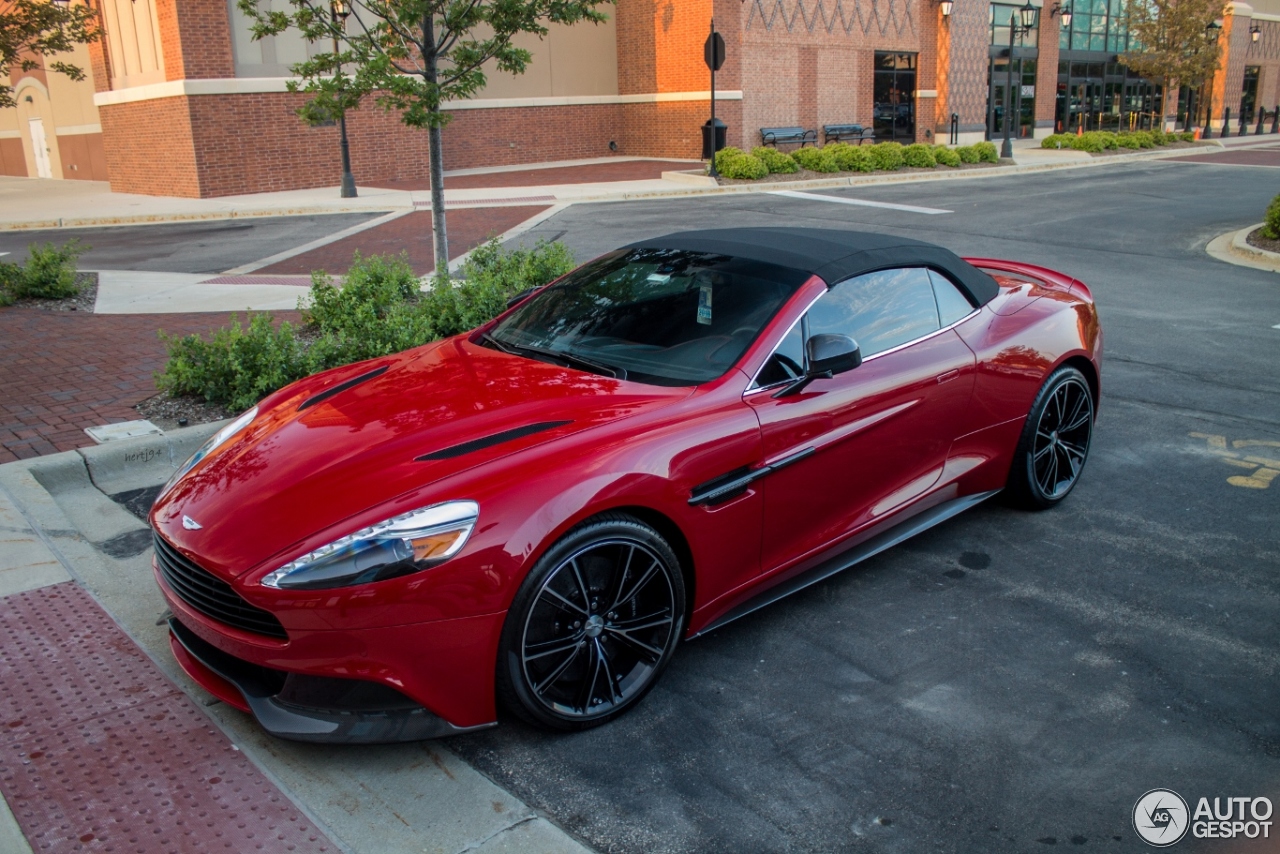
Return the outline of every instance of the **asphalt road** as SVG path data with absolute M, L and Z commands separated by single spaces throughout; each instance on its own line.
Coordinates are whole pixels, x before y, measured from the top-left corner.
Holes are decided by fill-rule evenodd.
M 1144 850 L 1131 825 L 1132 806 L 1147 790 L 1166 786 L 1188 799 L 1267 796 L 1280 805 L 1280 479 L 1260 489 L 1267 472 L 1226 463 L 1213 446 L 1244 456 L 1280 459 L 1280 308 L 1280 276 L 1217 262 L 1202 251 L 1209 238 L 1257 220 L 1278 187 L 1262 169 L 1155 163 L 1012 178 L 889 186 L 828 194 L 953 210 L 931 215 L 771 196 L 575 206 L 525 237 L 560 236 L 584 259 L 622 243 L 681 228 L 785 223 L 873 229 L 933 240 L 962 253 L 1021 259 L 1067 271 L 1089 283 L 1100 305 L 1106 337 L 1103 395 L 1093 453 L 1076 492 L 1056 510 L 1032 515 L 989 503 L 818 586 L 684 646 L 656 690 L 630 715 L 606 727 L 571 736 L 541 734 L 515 722 L 449 743 L 482 771 L 604 852 L 941 851 Z M 1277 851 L 1280 821 L 1267 842 L 1183 839 L 1178 850 Z
M 80 257 L 80 268 L 90 270 L 127 270 L 205 274 L 220 273 L 273 255 L 380 216 L 380 212 L 286 217 L 248 218 L 154 225 L 0 232 L 0 252 L 12 253 L 5 261 L 25 259 L 30 244 L 54 243 L 60 245 L 73 238 L 91 248 Z

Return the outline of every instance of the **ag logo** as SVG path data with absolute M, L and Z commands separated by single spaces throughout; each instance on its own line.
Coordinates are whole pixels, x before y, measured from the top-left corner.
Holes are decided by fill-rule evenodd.
M 1155 847 L 1168 847 L 1180 841 L 1187 832 L 1189 821 L 1187 804 L 1177 793 L 1166 789 L 1153 789 L 1142 795 L 1134 806 L 1132 818 L 1134 829 L 1145 842 Z

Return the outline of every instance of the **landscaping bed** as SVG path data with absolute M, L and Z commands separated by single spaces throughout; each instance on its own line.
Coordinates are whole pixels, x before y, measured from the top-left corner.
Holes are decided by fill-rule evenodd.
M 998 151 L 992 142 L 984 142 L 956 148 L 920 143 L 906 145 L 896 142 L 884 142 L 866 146 L 837 142 L 820 147 L 803 147 L 787 153 L 763 145 L 748 152 L 729 146 L 716 153 L 715 163 L 721 185 L 783 181 L 802 181 L 876 172 L 928 172 L 990 167 L 999 164 Z

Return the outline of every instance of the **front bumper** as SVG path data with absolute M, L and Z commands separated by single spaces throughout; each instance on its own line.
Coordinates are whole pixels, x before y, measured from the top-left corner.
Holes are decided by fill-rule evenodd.
M 237 658 L 204 641 L 173 616 L 168 620 L 171 648 L 184 671 L 214 695 L 243 711 L 249 711 L 268 733 L 291 740 L 327 743 L 364 744 L 415 741 L 475 731 L 495 724 L 466 727 L 455 726 L 391 688 L 378 683 L 291 674 L 256 665 Z

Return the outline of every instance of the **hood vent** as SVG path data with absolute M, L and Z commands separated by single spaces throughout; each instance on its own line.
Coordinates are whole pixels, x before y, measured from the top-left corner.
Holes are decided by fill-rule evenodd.
M 310 407 L 318 404 L 340 393 L 383 374 L 388 370 L 389 366 L 385 365 L 341 383 L 319 393 L 305 401 L 298 407 L 298 411 L 302 411 Z
M 493 434 L 485 437 L 449 447 L 417 457 L 414 461 L 434 461 L 454 458 L 506 442 L 573 423 L 569 420 L 536 423 Z

